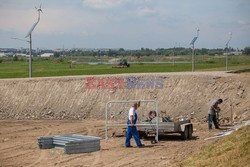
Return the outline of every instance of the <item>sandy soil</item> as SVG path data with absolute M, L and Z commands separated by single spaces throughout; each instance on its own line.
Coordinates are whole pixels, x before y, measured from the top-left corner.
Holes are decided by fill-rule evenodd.
M 195 131 L 193 135 L 193 139 L 188 141 L 181 141 L 178 135 L 171 135 L 165 138 L 161 138 L 159 143 L 155 144 L 151 144 L 150 140 L 141 140 L 147 146 L 144 148 L 136 148 L 133 139 L 132 142 L 133 148 L 125 148 L 124 143 L 125 137 L 120 137 L 110 138 L 107 142 L 102 139 L 101 142 L 101 151 L 90 153 L 67 155 L 63 153 L 63 150 L 50 149 L 44 150 L 40 150 L 37 145 L 37 138 L 41 136 L 51 135 L 70 134 L 94 135 L 97 136 L 104 137 L 104 121 L 93 120 L 83 121 L 71 121 L 33 120 L 27 120 L 23 121 L 19 120 L 2 120 L 0 123 L 0 166 L 101 166 L 112 166 L 116 167 L 123 166 L 163 166 L 170 165 L 183 160 L 198 150 L 204 145 L 212 141 L 213 140 L 206 141 L 203 139 L 217 132 L 217 130 L 208 131 L 205 124 L 194 123 L 194 127 Z
M 235 121 L 246 120 L 250 118 L 250 105 L 249 101 L 250 97 L 250 74 L 229 74 L 222 72 L 204 72 L 190 73 L 186 73 L 130 74 L 99 76 L 100 78 L 115 77 L 119 77 L 124 78 L 134 76 L 138 78 L 155 78 L 159 77 L 164 79 L 164 85 L 163 89 L 159 90 L 154 89 L 150 90 L 137 89 L 133 90 L 124 89 L 102 90 L 92 90 L 86 89 L 86 76 L 68 77 L 39 78 L 33 79 L 12 79 L 0 80 L 0 166 L 101 166 L 112 166 L 116 167 L 123 166 L 167 166 L 181 161 L 199 150 L 204 145 L 214 140 L 205 141 L 204 139 L 218 132 L 217 130 L 208 131 L 205 122 L 208 108 L 212 100 L 219 97 L 224 99 L 224 103 L 221 105 L 222 111 L 221 117 L 230 118 L 232 112 Z M 47 150 L 40 150 L 37 145 L 37 138 L 41 136 L 52 135 L 74 134 L 91 135 L 104 137 L 105 104 L 110 100 L 131 100 L 133 99 L 157 99 L 159 103 L 159 115 L 169 115 L 174 118 L 177 117 L 188 117 L 193 113 L 195 130 L 193 139 L 188 141 L 181 141 L 178 135 L 172 135 L 162 139 L 156 144 L 151 144 L 150 140 L 142 140 L 146 147 L 144 148 L 125 148 L 124 143 L 125 137 L 110 138 L 107 142 L 101 140 L 101 151 L 90 153 L 71 155 L 65 155 L 62 150 L 51 149 Z M 129 108 L 123 108 L 125 114 Z M 121 110 L 114 107 L 115 112 Z M 116 133 L 124 134 L 121 130 Z M 136 146 L 133 140 L 132 145 Z M 143 110 L 143 106 L 139 107 Z

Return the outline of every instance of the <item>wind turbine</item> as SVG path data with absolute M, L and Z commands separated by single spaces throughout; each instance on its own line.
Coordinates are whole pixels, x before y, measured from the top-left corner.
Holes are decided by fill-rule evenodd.
M 226 71 L 228 71 L 228 56 L 229 50 L 228 45 L 232 38 L 232 32 L 229 32 L 229 39 L 226 44 Z
M 41 7 L 41 3 L 38 9 L 36 6 L 35 9 L 36 9 L 38 13 L 38 17 L 37 21 L 36 21 L 28 32 L 26 36 L 25 37 L 25 38 L 29 37 L 29 41 L 28 41 L 30 45 L 30 50 L 29 65 L 29 77 L 32 78 L 32 33 L 35 28 L 39 22 L 40 20 L 40 12 L 42 12 L 43 14 Z
M 194 46 L 195 42 L 198 38 L 199 37 L 199 33 L 200 29 L 198 27 L 197 29 L 197 36 L 193 38 L 193 39 L 190 43 L 191 46 L 192 44 L 192 72 L 196 71 L 195 70 L 195 61 L 194 54 L 195 50 Z

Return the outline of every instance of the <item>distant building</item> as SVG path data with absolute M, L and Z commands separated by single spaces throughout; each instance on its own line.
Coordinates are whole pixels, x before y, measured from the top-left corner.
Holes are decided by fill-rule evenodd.
M 6 53 L 0 52 L 0 57 L 7 57 Z
M 60 48 L 56 48 L 58 49 L 54 49 L 54 52 L 63 52 L 64 50 Z
M 234 52 L 230 52 L 230 54 L 235 55 L 242 55 L 242 52 L 240 51 L 232 51 Z
M 44 53 L 40 55 L 40 57 L 45 58 L 49 58 L 54 56 L 54 54 L 52 53 Z
M 12 56 L 15 57 L 13 56 L 22 57 L 27 57 L 31 56 L 23 53 L 16 53 Z M 33 58 L 33 55 L 32 56 Z
M 229 55 L 242 55 L 242 52 L 240 51 L 232 51 L 228 53 Z M 223 53 L 223 55 L 226 55 L 227 53 Z
M 38 47 L 36 50 L 36 53 L 41 53 L 41 51 Z

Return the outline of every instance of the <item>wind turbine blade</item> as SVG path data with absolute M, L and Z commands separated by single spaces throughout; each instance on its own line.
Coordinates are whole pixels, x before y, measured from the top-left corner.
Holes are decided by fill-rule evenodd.
M 12 39 L 21 41 L 28 42 L 30 41 L 28 41 L 23 39 L 15 38 L 10 38 Z
M 40 4 L 40 10 L 42 5 L 43 4 Z
M 38 23 L 38 22 L 34 23 L 33 25 L 25 37 L 25 38 L 29 37 L 32 32 Z

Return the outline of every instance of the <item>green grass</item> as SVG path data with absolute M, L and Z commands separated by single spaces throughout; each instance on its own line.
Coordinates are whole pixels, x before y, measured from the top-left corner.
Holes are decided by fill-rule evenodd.
M 250 126 L 247 126 L 240 129 L 229 136 L 223 138 L 215 141 L 212 143 L 206 146 L 202 147 L 201 151 L 192 156 L 183 162 L 179 164 L 178 164 L 174 166 L 181 167 L 208 167 L 212 166 L 221 167 L 249 167 L 250 157 Z
M 75 64 L 71 69 L 67 59 L 60 61 L 60 59 L 54 60 L 43 60 L 38 58 L 33 61 L 33 77 L 63 76 L 76 75 L 86 75 L 109 74 L 134 73 L 164 72 L 174 72 L 191 71 L 192 67 L 190 63 L 182 64 L 145 64 L 140 63 L 138 64 L 131 64 L 130 68 L 112 68 L 113 65 L 103 64 L 94 65 L 84 64 Z M 23 78 L 28 77 L 28 73 L 29 67 L 27 61 L 16 61 L 4 60 L 0 65 L 0 78 Z M 196 71 L 221 71 L 225 70 L 225 65 L 223 57 L 209 56 L 197 56 Z M 236 57 L 231 57 L 229 63 L 229 70 L 239 69 L 243 69 L 250 68 L 250 56 L 240 56 Z M 167 61 L 171 61 L 173 57 L 168 57 L 156 56 L 155 60 Z M 177 61 L 190 61 L 190 56 L 178 56 Z M 145 61 L 150 57 L 141 57 L 139 61 Z M 89 61 L 91 60 L 88 56 L 87 59 Z M 105 58 L 105 61 L 109 59 Z M 102 59 L 99 61 L 104 61 Z
M 235 71 L 234 73 L 241 73 L 250 72 L 250 68 L 248 69 L 240 69 Z

